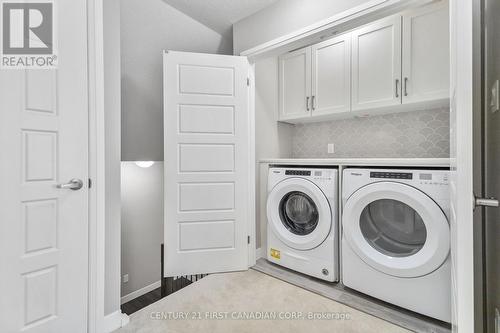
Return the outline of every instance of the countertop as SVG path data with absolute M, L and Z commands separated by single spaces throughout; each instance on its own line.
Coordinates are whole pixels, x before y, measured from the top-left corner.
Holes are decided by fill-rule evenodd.
M 311 165 L 322 165 L 345 166 L 376 166 L 399 167 L 450 167 L 450 158 L 322 158 L 318 159 L 312 158 L 301 159 L 287 158 L 286 159 L 280 158 L 266 158 L 258 160 L 261 163 L 287 165 L 302 165 L 306 166 Z

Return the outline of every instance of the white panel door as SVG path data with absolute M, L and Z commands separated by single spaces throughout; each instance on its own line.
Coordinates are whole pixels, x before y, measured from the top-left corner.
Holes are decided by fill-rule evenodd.
M 437 3 L 412 10 L 403 14 L 403 75 L 403 104 L 449 98 L 449 81 L 450 66 L 449 45 L 450 41 L 449 32 L 449 16 L 447 2 L 442 1 Z
M 331 114 L 350 111 L 351 105 L 351 57 L 350 34 L 346 34 L 335 38 L 331 39 L 312 46 L 312 97 L 311 104 L 313 116 Z
M 352 32 L 352 109 L 355 110 L 384 107 L 401 104 L 401 17 L 398 15 L 381 20 Z
M 58 52 L 59 66 L 57 70 L 0 70 L 0 205 L 0 332 L 60 333 L 64 332 L 81 333 L 87 332 L 88 264 L 88 143 L 87 54 L 87 25 L 86 20 L 87 2 L 83 0 L 57 1 L 58 39 Z M 55 186 L 74 178 L 82 180 L 84 186 L 79 190 L 59 189 Z
M 279 57 L 279 120 L 283 121 L 306 117 L 311 115 L 311 47 L 309 47 L 288 53 Z
M 165 276 L 172 276 L 241 270 L 248 269 L 247 223 L 252 209 L 249 203 L 251 192 L 249 186 L 250 140 L 251 136 L 249 104 L 249 87 L 247 83 L 250 67 L 246 57 L 204 54 L 168 51 L 164 55 L 164 70 L 165 192 Z

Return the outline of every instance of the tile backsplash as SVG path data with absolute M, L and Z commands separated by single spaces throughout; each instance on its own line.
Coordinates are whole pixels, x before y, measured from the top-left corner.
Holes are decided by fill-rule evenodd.
M 298 124 L 294 126 L 292 140 L 293 158 L 361 157 L 402 157 L 406 158 L 417 157 L 449 157 L 450 152 L 449 143 L 449 109 L 445 108 L 374 116 L 366 118 L 357 118 L 305 124 Z M 334 154 L 328 154 L 328 143 L 334 143 Z

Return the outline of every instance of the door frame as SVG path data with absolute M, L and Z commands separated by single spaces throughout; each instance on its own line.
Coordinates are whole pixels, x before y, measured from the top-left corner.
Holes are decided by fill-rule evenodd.
M 105 202 L 105 135 L 104 90 L 104 27 L 103 23 L 104 15 L 103 10 L 104 0 L 88 0 L 87 14 L 88 52 L 89 135 L 89 177 L 92 181 L 92 186 L 89 190 L 89 284 L 88 307 L 88 333 L 104 333 L 105 325 L 104 303 L 105 299 Z
M 482 98 L 481 83 L 482 66 L 481 29 L 482 17 L 480 0 L 456 0 L 450 1 L 451 71 L 451 102 L 452 110 L 450 120 L 453 125 L 450 133 L 451 145 L 451 161 L 452 177 L 456 186 L 452 190 L 452 205 L 455 205 L 456 242 L 461 245 L 454 249 L 452 245 L 453 276 L 454 284 L 452 292 L 452 332 L 477 332 L 482 331 L 483 321 L 482 258 L 481 247 L 481 226 L 478 222 L 480 210 L 473 211 L 473 192 L 477 187 L 477 173 L 481 165 L 481 154 L 477 150 L 477 111 L 481 112 L 481 102 Z
M 99 333 L 104 331 L 105 318 L 104 313 L 105 223 L 104 199 L 105 195 L 105 155 L 104 146 L 105 140 L 104 105 L 104 56 L 103 33 L 103 0 L 88 0 L 88 49 L 89 81 L 89 175 L 92 180 L 93 185 L 89 192 L 89 268 L 88 333 Z M 463 143 L 457 146 L 458 152 L 453 166 L 462 168 L 462 172 L 472 175 L 472 115 L 471 111 L 472 101 L 471 90 L 467 91 L 466 87 L 472 87 L 473 77 L 465 72 L 473 66 L 471 56 L 474 49 L 472 44 L 473 24 L 472 16 L 463 17 L 472 6 L 467 0 L 456 0 L 455 8 L 464 20 L 459 27 L 453 25 L 453 15 L 450 21 L 452 29 L 459 30 L 463 37 L 458 40 L 462 51 L 456 54 L 456 64 L 461 70 L 464 85 L 457 92 L 457 133 L 451 133 Z M 465 237 L 472 234 L 472 211 L 469 207 L 473 187 L 471 175 L 468 179 L 462 179 L 459 192 L 463 194 L 461 200 L 463 204 L 457 207 L 461 213 L 459 218 L 465 228 L 461 234 L 461 253 L 466 259 L 461 262 L 459 274 L 462 278 L 458 283 L 460 292 L 456 301 L 460 304 L 457 320 L 454 324 L 454 331 L 465 332 L 474 331 L 474 262 L 472 252 L 473 246 L 471 237 Z M 249 265 L 255 261 L 255 243 L 255 226 L 250 220 L 254 221 L 255 212 L 251 209 L 253 218 L 249 220 L 248 230 L 250 237 Z M 242 52 L 242 55 L 247 55 L 253 63 L 252 58 L 257 59 L 260 53 L 265 54 L 266 46 Z M 249 173 L 250 189 L 254 188 L 255 180 L 255 161 L 249 161 L 251 166 Z M 254 95 L 250 94 L 250 112 L 253 116 L 254 102 Z M 255 81 L 251 70 L 250 85 L 254 85 Z M 255 129 L 254 119 L 251 118 L 250 128 Z M 255 199 L 251 194 L 250 203 L 254 207 Z M 279 43 L 275 40 L 272 48 L 278 48 Z

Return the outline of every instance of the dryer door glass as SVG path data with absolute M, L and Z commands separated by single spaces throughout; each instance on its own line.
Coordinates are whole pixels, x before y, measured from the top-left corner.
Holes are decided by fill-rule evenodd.
M 413 208 L 402 202 L 390 199 L 380 199 L 372 202 L 365 207 L 362 212 L 360 218 L 360 228 L 363 235 L 367 242 L 376 250 L 386 255 L 393 257 L 404 257 L 412 255 L 418 252 L 424 245 L 427 237 L 427 233 L 425 225 L 421 217 Z
M 298 191 L 293 191 L 285 195 L 282 199 L 279 205 L 279 211 L 281 220 L 285 227 L 291 232 L 297 235 L 308 235 L 315 229 L 318 224 L 319 216 L 317 207 L 313 200 L 305 193 Z

